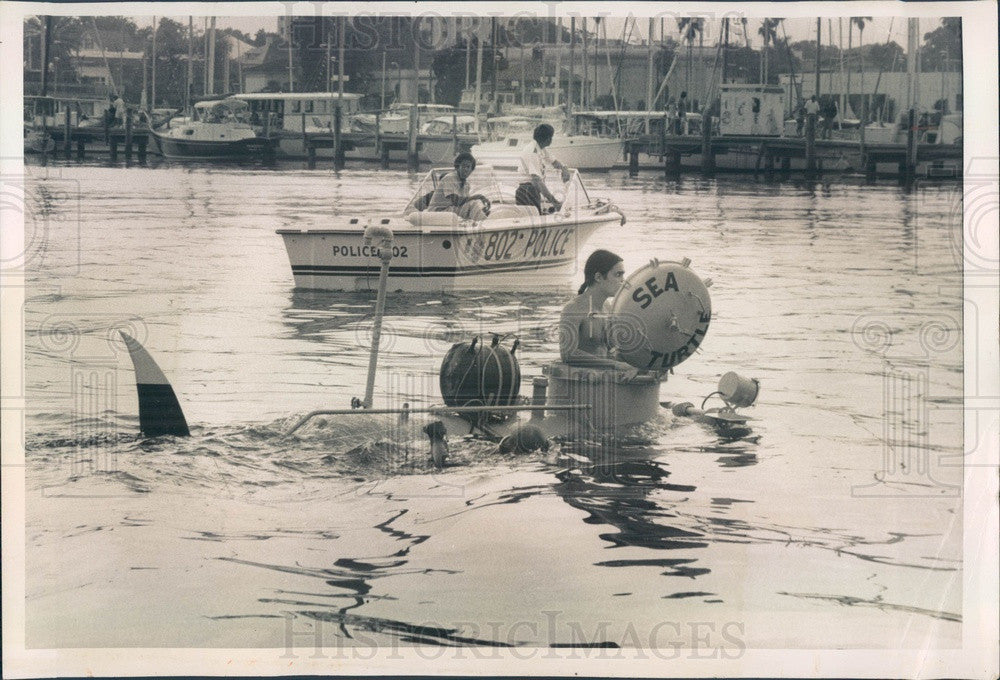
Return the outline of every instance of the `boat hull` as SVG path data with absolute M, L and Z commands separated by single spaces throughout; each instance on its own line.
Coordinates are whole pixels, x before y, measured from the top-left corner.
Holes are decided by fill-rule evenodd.
M 615 166 L 623 157 L 623 143 L 619 140 L 580 135 L 560 138 L 556 138 L 548 149 L 549 154 L 565 166 L 582 170 L 608 170 Z M 510 146 L 505 141 L 480 144 L 473 146 L 471 151 L 479 163 L 487 164 L 499 169 L 509 169 L 518 170 L 520 166 L 520 147 Z
M 443 292 L 470 290 L 507 291 L 535 291 L 570 286 L 584 244 L 598 228 L 621 223 L 617 212 L 572 220 L 548 216 L 497 221 L 503 223 L 491 226 L 489 220 L 477 224 L 465 223 L 451 227 L 415 227 L 402 218 L 383 221 L 394 233 L 393 258 L 390 263 L 388 286 L 390 291 Z M 310 289 L 360 291 L 377 290 L 381 265 L 378 246 L 363 244 L 364 223 L 352 228 L 324 230 L 277 230 L 283 238 L 297 289 Z
M 225 141 L 209 140 L 182 140 L 162 135 L 152 132 L 158 150 L 165 158 L 208 160 L 233 160 L 244 159 L 249 160 L 262 158 L 271 152 L 271 146 L 267 140 L 262 138 L 251 138 Z

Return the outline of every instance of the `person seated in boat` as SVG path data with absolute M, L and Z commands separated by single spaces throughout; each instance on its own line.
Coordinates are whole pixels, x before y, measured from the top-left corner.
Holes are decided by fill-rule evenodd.
M 546 149 L 551 145 L 555 130 L 550 124 L 539 124 L 533 132 L 533 141 L 520 150 L 520 167 L 522 179 L 515 193 L 515 203 L 519 205 L 532 205 L 542 214 L 542 199 L 545 199 L 557 211 L 563 206 L 549 190 L 545 181 L 547 168 L 551 167 L 561 171 L 562 182 L 568 182 L 570 175 L 569 170 L 561 163 L 550 156 Z
M 427 206 L 427 210 L 438 212 L 452 211 L 464 219 L 479 221 L 484 220 L 489 213 L 490 201 L 480 194 L 470 195 L 470 188 L 468 178 L 476 167 L 476 160 L 469 152 L 462 152 L 455 157 L 454 166 L 455 170 L 444 175 L 438 182 Z
M 625 371 L 625 380 L 630 380 L 638 374 L 638 369 L 625 362 L 614 359 L 610 354 L 606 320 L 609 311 L 607 307 L 624 283 L 624 265 L 621 257 L 607 250 L 597 249 L 589 256 L 584 267 L 584 281 L 576 297 L 563 308 L 560 319 L 559 334 L 561 360 L 566 364 Z

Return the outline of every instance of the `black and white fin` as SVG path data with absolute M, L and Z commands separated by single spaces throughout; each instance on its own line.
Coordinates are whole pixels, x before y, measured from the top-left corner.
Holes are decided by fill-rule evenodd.
M 128 350 L 134 367 L 138 397 L 140 429 L 145 436 L 152 437 L 163 435 L 189 436 L 190 432 L 180 405 L 172 387 L 162 371 L 145 348 L 136 340 L 124 332 L 119 331 Z

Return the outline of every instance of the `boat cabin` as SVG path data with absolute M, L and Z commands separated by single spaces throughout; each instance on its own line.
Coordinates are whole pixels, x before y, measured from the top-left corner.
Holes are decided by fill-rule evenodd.
M 349 118 L 359 112 L 362 95 L 356 93 L 311 92 L 307 93 L 251 93 L 234 95 L 233 98 L 246 102 L 249 107 L 251 121 L 255 125 L 263 125 L 267 119 L 272 130 L 282 130 L 301 133 L 304 120 L 306 128 L 330 128 L 336 109 L 340 106 L 342 117 L 342 126 L 346 126 Z
M 248 103 L 233 98 L 206 100 L 193 103 L 191 122 L 214 124 L 250 123 L 250 109 Z
M 24 123 L 33 128 L 40 128 L 43 124 L 48 127 L 63 127 L 68 114 L 71 126 L 98 126 L 103 124 L 104 111 L 109 107 L 109 101 L 105 99 L 81 98 L 66 99 L 53 97 L 24 96 Z

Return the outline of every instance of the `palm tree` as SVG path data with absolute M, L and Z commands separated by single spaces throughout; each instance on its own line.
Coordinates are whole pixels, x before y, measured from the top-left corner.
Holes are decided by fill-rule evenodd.
M 762 85 L 768 83 L 768 46 L 777 41 L 777 34 L 776 30 L 782 19 L 764 18 L 761 27 L 757 30 L 763 39 L 763 47 L 761 57 L 761 68 L 760 81 Z
M 856 25 L 859 30 L 859 48 L 862 103 L 866 97 L 864 89 L 864 71 L 863 42 L 863 31 L 866 23 L 872 21 L 872 17 L 851 17 L 849 24 L 849 50 L 850 52 L 851 34 L 852 27 Z M 862 104 L 862 111 L 861 115 L 864 119 L 864 107 Z M 850 94 L 848 85 L 848 104 Z M 861 125 L 863 125 L 867 122 L 863 119 Z M 848 78 L 850 78 L 850 69 L 848 72 Z
M 685 91 L 690 91 L 690 77 L 693 58 L 692 52 L 694 39 L 702 35 L 704 19 L 694 18 L 683 18 L 677 20 L 678 28 L 683 40 L 688 43 L 688 56 L 685 80 Z

